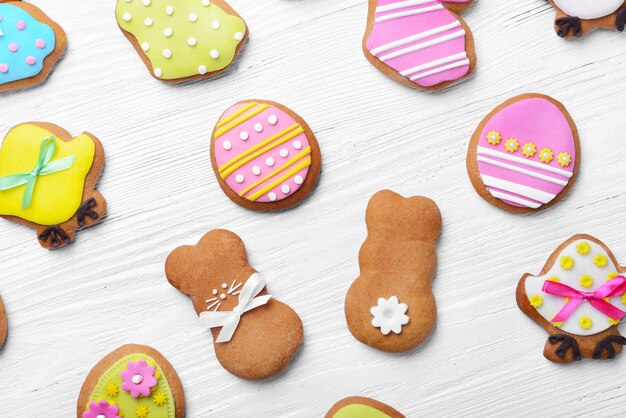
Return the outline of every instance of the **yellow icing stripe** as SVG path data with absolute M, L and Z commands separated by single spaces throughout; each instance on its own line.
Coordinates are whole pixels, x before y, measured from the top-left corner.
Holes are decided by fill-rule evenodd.
M 275 176 L 281 172 L 285 170 L 291 166 L 296 163 L 304 157 L 309 155 L 311 151 L 310 146 L 305 148 L 305 150 L 297 155 L 292 159 L 282 166 L 272 172 L 268 175 L 264 177 L 260 180 L 251 185 L 238 194 L 243 197 L 246 194 L 251 190 L 252 190 L 269 179 Z
M 227 163 L 219 169 L 222 178 L 226 178 L 236 170 L 248 162 L 261 155 L 273 149 L 295 137 L 305 132 L 299 125 L 293 125 L 299 127 L 295 130 L 290 132 L 285 136 L 281 135 L 284 131 L 269 138 L 254 146 Z M 270 144 L 260 149 L 259 148 L 266 144 Z M 241 158 L 245 156 L 242 160 Z
M 309 156 L 305 161 L 295 167 L 284 175 L 267 186 L 248 197 L 248 200 L 254 201 L 260 197 L 267 192 L 271 190 L 281 183 L 297 173 L 303 169 L 311 165 L 311 159 Z
M 237 117 L 251 108 L 257 105 L 259 103 L 255 102 L 250 102 L 250 103 L 242 107 L 227 117 L 220 121 L 217 125 L 218 129 L 219 128 L 230 122 Z
M 219 129 L 217 131 L 215 134 L 216 139 L 220 137 L 230 130 L 243 123 L 265 110 L 271 106 L 266 104 L 262 104 L 257 107 L 253 109 L 249 112 L 241 116 Z

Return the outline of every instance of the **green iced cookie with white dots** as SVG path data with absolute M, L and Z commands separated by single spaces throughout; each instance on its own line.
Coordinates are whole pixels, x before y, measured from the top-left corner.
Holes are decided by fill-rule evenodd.
M 117 21 L 125 36 L 130 40 L 151 73 L 155 78 L 168 82 L 180 82 L 212 77 L 224 71 L 235 59 L 244 45 L 248 35 L 248 29 L 243 19 L 224 0 L 118 0 L 116 8 Z

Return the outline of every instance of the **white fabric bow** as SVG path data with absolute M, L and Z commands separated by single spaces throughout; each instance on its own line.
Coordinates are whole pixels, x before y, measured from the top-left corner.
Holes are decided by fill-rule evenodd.
M 257 297 L 258 294 L 264 289 L 266 285 L 262 277 L 259 273 L 253 273 L 244 285 L 239 296 L 239 304 L 231 311 L 219 312 L 221 311 L 211 311 L 201 313 L 199 317 L 202 324 L 210 328 L 223 327 L 215 343 L 220 343 L 227 342 L 231 340 L 239 324 L 242 315 L 249 311 L 264 305 L 268 303 L 272 296 L 268 295 Z

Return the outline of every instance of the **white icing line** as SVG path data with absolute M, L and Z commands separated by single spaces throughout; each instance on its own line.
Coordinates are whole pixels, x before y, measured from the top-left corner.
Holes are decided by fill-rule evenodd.
M 496 198 L 509 201 L 515 203 L 523 205 L 527 207 L 535 209 L 539 208 L 542 204 L 537 203 L 511 195 L 510 194 L 501 192 L 496 190 L 488 189 L 492 196 Z
M 411 77 L 410 80 L 413 81 L 417 80 L 436 74 L 453 69 L 465 66 L 471 64 L 469 59 L 464 60 L 456 63 L 449 64 L 449 65 L 438 68 L 422 73 L 416 75 Z
M 421 14 L 444 9 L 444 6 L 440 4 L 436 5 L 422 8 L 390 14 L 375 18 L 375 22 L 378 23 L 408 16 Z
M 415 67 L 399 72 L 403 76 L 407 76 L 414 73 L 432 68 L 441 65 L 467 58 L 466 51 L 461 53 L 452 55 L 444 57 L 440 59 L 425 63 Z
M 461 26 L 461 24 L 458 20 L 450 24 L 441 26 L 436 28 L 403 38 L 380 46 L 371 50 L 370 53 L 376 56 L 381 53 L 400 46 L 408 44 L 412 42 L 420 40 L 455 28 Z
M 417 44 L 388 54 L 378 58 L 382 61 L 390 60 L 397 57 L 424 49 L 429 47 L 447 42 L 457 38 L 463 37 L 465 34 L 465 29 L 458 31 Z
M 568 182 L 563 180 L 557 179 L 553 177 L 522 168 L 499 161 L 490 159 L 486 157 L 478 155 L 477 161 L 485 163 L 494 166 L 506 169 L 512 171 L 524 174 L 535 178 L 563 186 L 567 186 Z
M 490 176 L 481 174 L 481 178 L 486 186 L 495 187 L 502 190 L 520 195 L 544 203 L 548 203 L 554 199 L 556 195 L 540 190 L 527 186 L 505 180 Z
M 420 5 L 428 3 L 431 3 L 435 0 L 407 0 L 403 1 L 396 2 L 382 6 L 378 6 L 375 10 L 376 13 L 386 12 L 388 11 L 395 10 L 408 7 Z
M 520 164 L 525 165 L 564 176 L 570 178 L 572 177 L 573 173 L 545 164 L 540 163 L 533 161 L 513 156 L 509 154 L 481 146 L 477 146 L 477 150 L 478 154 L 492 156 Z

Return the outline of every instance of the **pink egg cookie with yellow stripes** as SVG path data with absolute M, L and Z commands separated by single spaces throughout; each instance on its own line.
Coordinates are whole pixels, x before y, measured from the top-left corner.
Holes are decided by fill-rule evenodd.
M 378 69 L 389 77 L 409 87 L 427 90 L 440 90 L 470 75 L 474 70 L 476 63 L 473 36 L 468 26 L 457 14 L 469 8 L 474 0 L 369 0 L 369 10 L 366 30 L 362 45 L 366 58 Z
M 212 165 L 220 186 L 231 200 L 246 208 L 263 211 L 274 211 L 291 207 L 302 201 L 315 188 L 321 169 L 321 152 L 315 136 L 310 128 L 302 118 L 289 109 L 277 103 L 263 100 L 245 100 L 234 105 L 224 112 L 214 129 L 212 137 L 211 152 Z
M 580 146 L 578 133 L 575 123 L 563 104 L 548 96 L 537 94 L 525 94 L 508 100 L 496 108 L 480 123 L 470 142 L 467 157 L 467 168 L 472 183 L 479 195 L 492 204 L 508 211 L 518 213 L 528 213 L 545 209 L 553 205 L 565 196 L 574 184 L 580 165 Z

